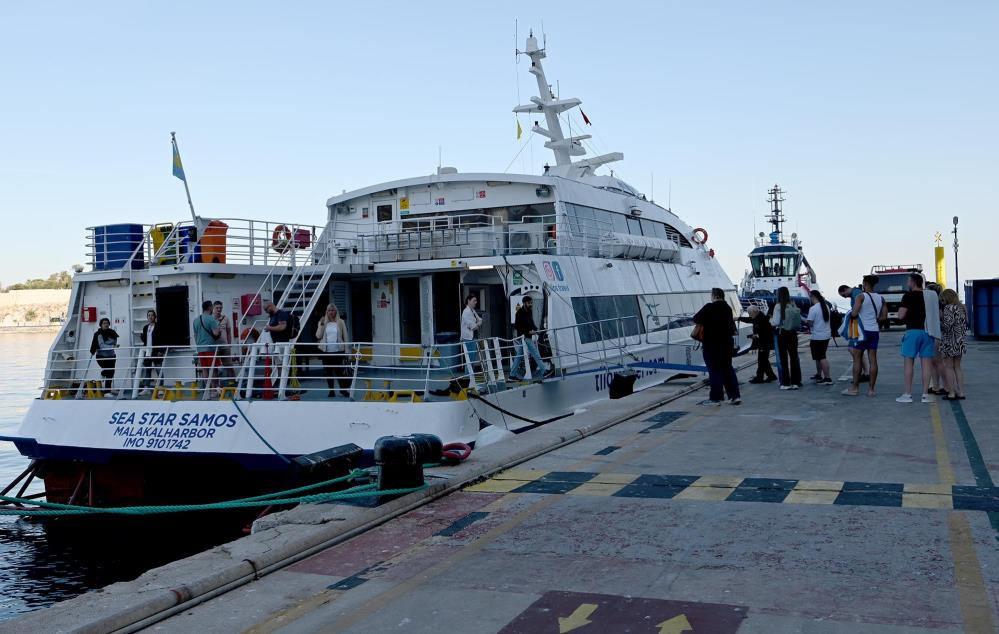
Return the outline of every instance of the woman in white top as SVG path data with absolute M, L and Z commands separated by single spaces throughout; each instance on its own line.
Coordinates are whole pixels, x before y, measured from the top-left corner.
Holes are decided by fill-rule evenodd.
M 818 290 L 811 290 L 810 294 L 811 306 L 805 321 L 811 330 L 810 345 L 811 356 L 815 362 L 817 371 L 816 375 L 812 377 L 818 385 L 832 385 L 829 362 L 827 358 L 827 350 L 831 338 L 830 313 L 827 302 Z
M 336 384 L 339 379 L 341 396 L 350 397 L 350 380 L 346 378 L 347 370 L 347 361 L 345 353 L 345 345 L 348 340 L 347 331 L 345 323 L 339 315 L 338 309 L 333 303 L 327 306 L 325 314 L 320 320 L 316 333 L 318 344 L 322 354 L 320 358 L 323 365 L 328 388 L 328 398 L 336 397 Z

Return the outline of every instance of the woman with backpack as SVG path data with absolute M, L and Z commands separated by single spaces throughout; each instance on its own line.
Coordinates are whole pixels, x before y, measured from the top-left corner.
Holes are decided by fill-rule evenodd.
M 818 290 L 813 290 L 809 292 L 812 305 L 805 320 L 811 331 L 810 344 L 811 357 L 815 361 L 817 372 L 813 378 L 818 385 L 832 385 L 829 362 L 827 358 L 827 349 L 832 336 L 831 319 L 831 313 L 827 302 Z
M 798 353 L 798 331 L 801 325 L 801 313 L 797 306 L 791 301 L 788 287 L 779 287 L 777 291 L 777 301 L 772 308 L 771 323 L 775 327 L 779 365 L 780 390 L 796 390 L 802 387 L 801 378 L 800 361 Z

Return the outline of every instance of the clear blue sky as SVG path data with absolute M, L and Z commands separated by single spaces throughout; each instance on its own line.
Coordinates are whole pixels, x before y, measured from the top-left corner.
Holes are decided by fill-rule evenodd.
M 673 209 L 692 224 L 705 227 L 734 282 L 742 276 L 755 227 L 762 228 L 766 188 L 778 181 L 788 192 L 786 210 L 827 290 L 856 279 L 874 263 L 917 261 L 932 266 L 932 233 L 949 230 L 951 215 L 961 215 L 961 277 L 999 276 L 995 247 L 999 182 L 999 4 L 994 2 L 696 3 L 559 3 L 537 13 L 511 3 L 216 3 L 178 1 L 157 3 L 2 3 L 0 10 L 0 212 L 7 223 L 0 252 L 0 283 L 48 274 L 82 261 L 84 226 L 118 222 L 163 222 L 187 216 L 182 183 L 170 175 L 169 131 L 177 131 L 196 206 L 202 215 L 322 222 L 326 197 L 344 190 L 433 171 L 441 145 L 445 163 L 466 171 L 503 171 L 519 150 L 511 107 L 533 95 L 534 79 L 514 59 L 514 18 L 519 18 L 521 45 L 529 27 L 547 30 L 549 79 L 558 80 L 561 96 L 579 96 L 591 121 L 596 150 L 626 153 L 615 172 L 641 189 L 665 204 L 670 181 Z M 536 137 L 510 170 L 536 172 L 550 155 Z

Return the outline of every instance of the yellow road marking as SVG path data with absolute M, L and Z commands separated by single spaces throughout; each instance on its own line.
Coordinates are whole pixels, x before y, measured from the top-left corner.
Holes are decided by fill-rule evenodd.
M 640 476 L 635 474 L 617 473 L 599 473 L 587 483 L 620 484 L 629 484 L 636 480 Z
M 839 481 L 799 480 L 793 491 L 813 491 L 840 492 L 845 482 Z
M 711 487 L 736 488 L 745 478 L 738 476 L 714 475 L 709 475 L 701 477 L 690 485 L 690 487 Z
M 791 491 L 784 501 L 784 503 L 791 504 L 833 504 L 839 494 L 839 491 L 823 490 L 798 490 L 796 489 Z
M 937 465 L 940 482 L 945 485 L 952 485 L 956 483 L 946 442 L 946 438 L 944 434 L 940 412 L 937 402 L 933 402 L 930 408 L 931 422 L 935 447 Z
M 290 607 L 272 614 L 268 619 L 245 630 L 243 634 L 269 634 L 289 624 L 304 615 L 322 606 L 331 602 L 342 595 L 346 591 L 327 589 Z
M 590 481 L 583 484 L 565 493 L 568 495 L 596 496 L 611 496 L 624 488 L 625 484 L 618 484 L 595 482 Z
M 930 494 L 920 493 L 903 493 L 902 506 L 906 508 L 941 509 L 953 509 L 953 503 L 951 495 Z
M 548 470 L 519 469 L 515 468 L 501 472 L 491 477 L 496 480 L 517 480 L 523 482 L 529 482 L 534 481 L 548 474 Z
M 675 496 L 673 499 L 680 500 L 719 501 L 723 501 L 734 491 L 734 487 L 695 487 L 691 486 Z
M 519 487 L 524 485 L 526 481 L 516 480 L 510 480 L 490 479 L 466 488 L 465 491 L 472 492 L 508 493 Z
M 955 575 L 959 601 L 966 632 L 973 634 L 991 634 L 996 632 L 988 594 L 985 587 L 979 560 L 974 550 L 973 539 L 966 515 L 959 512 L 952 512 L 949 517 L 949 529 L 952 555 L 955 563 Z
M 952 484 L 904 484 L 904 493 L 952 496 Z
M 950 544 L 954 566 L 956 586 L 960 608 L 966 632 L 976 634 L 996 632 L 988 591 L 985 586 L 979 560 L 975 551 L 970 525 L 964 512 L 952 511 L 948 518 Z M 952 485 L 956 482 L 943 429 L 938 403 L 933 401 L 930 406 L 930 413 L 939 479 L 944 486 Z M 936 496 L 942 498 L 948 496 Z

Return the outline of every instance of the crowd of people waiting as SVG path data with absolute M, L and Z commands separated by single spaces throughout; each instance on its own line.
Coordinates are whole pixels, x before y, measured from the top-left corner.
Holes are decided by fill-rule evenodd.
M 862 382 L 867 384 L 867 396 L 876 397 L 881 326 L 887 322 L 887 305 L 883 297 L 875 291 L 878 281 L 877 275 L 866 275 L 858 287 L 839 286 L 839 295 L 850 302 L 850 309 L 843 316 L 816 290 L 809 291 L 810 308 L 804 317 L 785 286 L 777 290 L 775 302 L 766 314 L 757 306 L 750 306 L 737 320 L 752 325 L 752 346 L 757 352 L 756 374 L 748 383 L 756 384 L 778 382 L 780 390 L 796 390 L 803 387 L 797 337 L 803 324 L 810 330 L 809 352 L 815 364 L 814 385 L 829 386 L 834 384 L 827 354 L 830 343 L 837 335 L 845 338 L 852 357 L 852 368 L 839 380 L 851 382 L 842 395 L 858 396 Z M 906 326 L 899 350 L 903 359 L 903 393 L 895 399 L 900 403 L 912 403 L 916 358 L 921 366 L 921 402 L 930 403 L 937 395 L 946 400 L 963 400 L 965 395 L 962 359 L 966 351 L 967 312 L 956 292 L 934 283 L 925 284 L 921 274 L 913 273 L 907 278 L 908 290 L 902 298 L 897 318 Z M 741 395 L 734 368 L 736 321 L 722 289 L 712 289 L 712 300 L 695 314 L 692 338 L 701 342 L 711 390 L 703 405 L 720 406 L 726 398 L 730 404 L 741 405 Z M 777 372 L 770 362 L 771 352 L 776 352 Z

